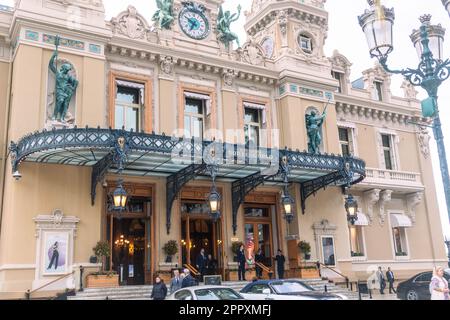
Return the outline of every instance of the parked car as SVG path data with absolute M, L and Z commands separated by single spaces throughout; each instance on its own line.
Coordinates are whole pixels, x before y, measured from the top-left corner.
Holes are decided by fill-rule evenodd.
M 417 274 L 409 279 L 398 284 L 397 289 L 397 297 L 402 300 L 431 300 L 431 294 L 429 290 L 429 286 L 431 281 L 432 276 L 432 272 L 430 271 L 428 272 L 424 272 Z M 445 269 L 444 276 L 446 280 L 450 282 L 450 269 Z
M 189 287 L 177 290 L 166 298 L 168 300 L 244 300 L 243 296 L 233 289 L 221 286 L 197 286 L 195 287 Z
M 298 280 L 260 280 L 251 283 L 244 287 L 240 292 L 243 297 L 248 300 L 341 300 L 348 299 L 339 295 L 317 291 L 310 286 Z

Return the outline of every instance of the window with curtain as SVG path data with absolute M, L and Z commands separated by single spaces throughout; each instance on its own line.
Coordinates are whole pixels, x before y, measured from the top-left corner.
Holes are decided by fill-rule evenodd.
M 184 129 L 188 137 L 203 138 L 204 129 L 205 113 L 204 107 L 205 103 L 204 100 L 191 98 L 185 98 L 184 119 Z
M 381 135 L 383 153 L 385 165 L 385 169 L 388 170 L 394 170 L 394 166 L 393 149 L 392 147 L 393 145 L 392 141 L 393 139 L 392 135 L 384 134 Z
M 260 145 L 260 137 L 262 124 L 261 121 L 261 110 L 250 108 L 245 108 L 245 123 L 244 127 L 245 137 L 245 142 L 247 143 L 251 142 L 258 146 Z
M 406 239 L 406 235 L 405 228 L 401 227 L 396 227 L 392 229 L 392 233 L 394 245 L 396 256 L 406 256 L 408 255 L 407 250 Z
M 383 101 L 383 83 L 379 81 L 374 81 L 375 92 L 374 93 L 374 99 L 379 101 Z
M 362 233 L 363 231 L 361 226 L 349 226 L 350 236 L 351 252 L 352 256 L 364 256 L 365 254 L 363 238 L 363 234 Z
M 339 134 L 339 139 L 341 148 L 341 152 L 343 156 L 350 156 L 354 154 L 353 136 L 353 132 L 351 131 L 354 129 L 344 127 L 340 127 L 338 128 Z
M 340 72 L 332 71 L 332 75 L 334 79 L 335 79 L 339 82 L 339 86 L 336 91 L 336 92 L 341 93 L 343 92 L 343 84 L 344 74 Z
M 143 117 L 142 117 L 144 105 L 144 91 L 145 87 L 143 84 L 119 80 L 116 83 L 115 112 L 114 117 L 114 125 L 115 129 L 120 129 L 123 127 L 127 130 L 140 131 L 143 125 L 142 122 Z

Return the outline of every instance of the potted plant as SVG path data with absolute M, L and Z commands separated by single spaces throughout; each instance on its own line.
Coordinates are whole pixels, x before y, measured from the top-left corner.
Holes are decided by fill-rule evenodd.
M 166 263 L 171 263 L 173 255 L 177 254 L 178 252 L 178 246 L 177 241 L 173 240 L 169 240 L 163 247 L 163 250 L 167 256 L 166 259 Z
M 104 265 L 105 259 L 111 257 L 110 244 L 104 241 L 99 241 L 93 249 L 94 255 L 99 262 L 100 260 L 101 266 L 99 272 L 90 274 L 86 278 L 86 288 L 100 288 L 115 287 L 119 286 L 119 279 L 117 273 L 113 271 L 106 272 L 104 269 Z
M 299 248 L 302 254 L 304 255 L 304 259 L 306 260 L 310 260 L 311 256 L 310 254 L 311 252 L 311 246 L 308 242 L 304 241 L 300 241 L 298 245 Z
M 242 242 L 233 242 L 231 246 L 231 249 L 234 255 L 234 262 L 238 261 L 237 260 L 237 255 L 240 248 L 243 244 Z

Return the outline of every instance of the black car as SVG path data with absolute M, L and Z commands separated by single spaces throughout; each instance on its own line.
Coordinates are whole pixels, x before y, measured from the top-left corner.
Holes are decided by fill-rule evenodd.
M 317 291 L 313 288 L 303 282 L 296 280 L 290 280 L 258 280 L 247 285 L 239 292 L 242 294 L 248 299 L 252 299 L 259 295 L 267 294 L 271 296 L 271 300 L 281 300 L 298 298 L 306 300 L 343 300 L 343 297 L 335 294 Z
M 402 300 L 431 300 L 431 294 L 429 288 L 432 276 L 432 271 L 420 273 L 405 281 L 398 284 L 397 289 L 397 297 Z M 446 269 L 444 274 L 444 278 L 448 281 L 450 281 L 450 269 Z

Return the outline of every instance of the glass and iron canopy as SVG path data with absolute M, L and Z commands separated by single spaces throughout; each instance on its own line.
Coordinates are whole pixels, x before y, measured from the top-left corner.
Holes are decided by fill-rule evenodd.
M 289 182 L 300 184 L 301 208 L 305 214 L 307 198 L 330 185 L 339 186 L 348 185 L 350 176 L 350 184 L 357 184 L 365 178 L 365 161 L 356 158 L 325 154 L 313 154 L 285 149 L 255 148 L 254 150 L 248 145 L 230 144 L 213 141 L 206 141 L 121 130 L 94 128 L 74 128 L 37 132 L 26 136 L 16 143 L 12 142 L 10 148 L 12 171 L 16 177 L 20 175 L 19 168 L 23 162 L 65 165 L 84 167 L 92 167 L 91 184 L 91 200 L 94 205 L 96 194 L 96 186 L 104 180 L 106 174 L 120 174 L 120 176 L 159 177 L 166 177 L 167 219 L 167 231 L 170 233 L 172 204 L 184 185 L 192 180 L 205 180 L 210 181 L 211 177 L 207 173 L 209 163 L 203 156 L 213 149 L 216 156 L 217 170 L 215 174 L 218 181 L 231 183 L 232 199 L 233 229 L 237 231 L 237 214 L 240 206 L 245 200 L 245 196 L 261 184 L 285 187 L 282 175 L 282 160 L 289 165 Z M 220 194 L 214 189 L 209 200 L 210 210 L 220 212 Z M 122 206 L 126 204 L 127 194 L 118 189 L 116 203 Z

